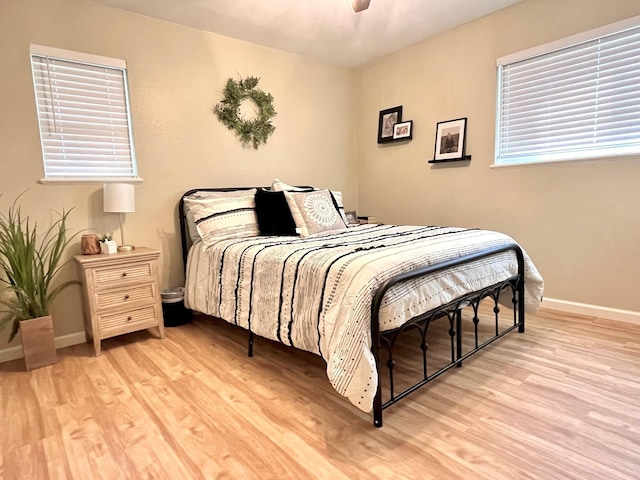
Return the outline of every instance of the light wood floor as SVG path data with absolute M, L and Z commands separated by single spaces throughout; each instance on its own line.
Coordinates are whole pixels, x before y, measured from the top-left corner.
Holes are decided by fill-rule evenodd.
M 6 479 L 114 479 L 123 478 L 210 479 L 362 479 L 639 479 L 640 471 L 640 326 L 542 311 L 529 317 L 526 334 L 512 333 L 385 412 L 383 429 L 373 429 L 370 416 L 358 410 L 331 390 L 320 358 L 257 339 L 255 358 L 246 358 L 246 334 L 217 320 L 201 317 L 186 325 L 168 330 L 164 341 L 142 331 L 104 341 L 102 357 L 90 357 L 87 344 L 60 350 L 58 364 L 26 373 L 21 360 L 0 364 L 0 443 L 0 477 Z

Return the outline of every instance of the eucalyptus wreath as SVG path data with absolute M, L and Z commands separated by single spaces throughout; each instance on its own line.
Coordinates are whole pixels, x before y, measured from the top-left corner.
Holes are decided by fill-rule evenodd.
M 273 104 L 273 98 L 271 94 L 265 92 L 257 87 L 260 78 L 254 77 L 248 77 L 236 81 L 231 78 L 227 80 L 223 93 L 223 99 L 215 105 L 213 111 L 219 120 L 230 130 L 234 130 L 243 145 L 251 144 L 256 150 L 260 144 L 266 144 L 267 139 L 276 129 L 270 121 L 276 114 Z M 252 119 L 244 118 L 240 113 L 240 104 L 247 99 L 253 101 L 258 108 L 257 116 Z

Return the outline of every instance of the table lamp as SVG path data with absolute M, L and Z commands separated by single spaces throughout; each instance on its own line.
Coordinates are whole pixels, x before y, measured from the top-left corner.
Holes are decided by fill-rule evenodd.
M 119 213 L 120 228 L 121 236 L 121 245 L 117 247 L 119 252 L 133 251 L 135 248 L 134 246 L 125 244 L 123 226 L 123 214 L 128 213 L 135 212 L 135 198 L 134 185 L 127 183 L 107 183 L 103 185 L 103 208 L 104 212 Z

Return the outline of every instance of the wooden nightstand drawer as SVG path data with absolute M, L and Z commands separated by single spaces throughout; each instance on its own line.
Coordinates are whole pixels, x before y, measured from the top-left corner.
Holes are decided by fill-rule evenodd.
M 97 309 L 102 310 L 116 307 L 121 307 L 126 309 L 128 305 L 134 305 L 141 302 L 153 303 L 157 296 L 156 290 L 154 284 L 150 284 L 136 285 L 121 289 L 116 289 L 104 290 L 96 292 L 97 304 Z
M 146 307 L 135 309 L 117 313 L 98 315 L 98 323 L 100 327 L 100 332 L 103 337 L 127 332 L 130 328 L 132 331 L 137 330 L 147 325 L 155 327 L 158 323 L 155 306 L 151 305 Z
M 94 268 L 93 273 L 94 283 L 97 288 L 103 287 L 117 282 L 128 281 L 153 281 L 153 273 L 151 265 L 148 261 L 143 263 L 127 264 L 112 267 Z

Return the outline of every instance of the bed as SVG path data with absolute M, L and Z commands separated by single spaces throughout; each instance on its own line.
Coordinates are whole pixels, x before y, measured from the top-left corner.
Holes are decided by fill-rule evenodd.
M 465 359 L 514 329 L 524 333 L 526 310 L 534 311 L 542 300 L 543 280 L 526 253 L 508 235 L 479 229 L 435 226 L 346 225 L 340 192 L 281 184 L 276 180 L 270 187 L 202 188 L 188 191 L 180 198 L 179 211 L 183 253 L 186 267 L 185 300 L 186 308 L 222 319 L 248 331 L 249 355 L 253 354 L 254 334 L 319 355 L 326 361 L 328 379 L 337 392 L 363 411 L 373 411 L 373 425 L 382 427 L 382 411 L 453 367 L 460 367 Z M 399 390 L 394 383 L 394 348 L 400 337 L 408 332 L 418 332 L 418 349 L 422 359 L 418 381 Z M 434 370 L 427 359 L 430 325 L 446 321 L 450 354 L 446 363 Z M 478 305 L 488 299 L 494 306 L 495 330 L 487 340 L 478 334 Z M 462 310 L 469 310 L 473 319 L 471 346 L 463 348 Z M 505 303 L 508 307 L 509 322 L 499 320 Z M 385 395 L 383 399 L 382 377 L 385 381 Z

